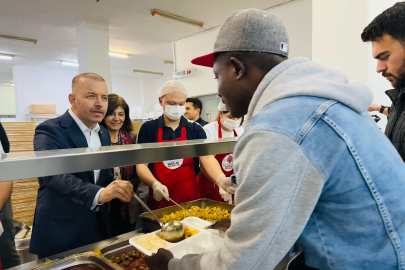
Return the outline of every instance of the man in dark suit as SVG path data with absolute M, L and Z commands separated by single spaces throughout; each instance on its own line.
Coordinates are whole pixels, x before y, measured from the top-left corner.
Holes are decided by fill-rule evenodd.
M 40 186 L 38 191 L 37 202 L 30 248 L 30 253 L 37 254 L 40 258 L 53 255 L 108 238 L 111 234 L 107 207 L 105 203 L 117 198 L 128 203 L 132 196 L 132 184 L 127 181 L 115 180 L 109 169 L 84 172 L 51 176 L 38 178 Z M 111 142 L 109 132 L 98 124 L 105 116 L 108 104 L 108 91 L 106 83 L 102 77 L 93 73 L 84 73 L 76 76 L 72 82 L 72 92 L 69 96 L 71 107 L 64 115 L 40 124 L 36 129 L 34 140 L 34 151 L 75 148 L 109 146 Z

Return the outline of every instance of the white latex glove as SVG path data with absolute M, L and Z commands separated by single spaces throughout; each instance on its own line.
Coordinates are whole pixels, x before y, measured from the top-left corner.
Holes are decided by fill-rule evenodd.
M 1 221 L 0 222 L 0 237 L 4 231 Z
M 219 188 L 219 192 L 224 201 L 228 203 L 232 203 L 232 195 L 229 194 L 224 190 L 220 187 Z
M 235 194 L 235 193 L 237 186 L 237 185 L 232 183 L 231 181 L 231 177 L 227 177 L 223 174 L 217 177 L 216 184 L 224 190 L 229 194 Z
M 152 186 L 153 192 L 153 198 L 157 201 L 159 201 L 163 199 L 164 198 L 169 201 L 169 193 L 167 187 L 159 182 L 160 181 L 156 181 Z

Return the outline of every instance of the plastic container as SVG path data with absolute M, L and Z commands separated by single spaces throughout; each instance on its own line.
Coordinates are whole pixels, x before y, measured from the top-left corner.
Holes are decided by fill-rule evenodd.
M 180 222 L 191 229 L 195 229 L 199 230 L 199 233 L 188 238 L 180 241 L 176 243 L 171 243 L 166 241 L 167 246 L 165 248 L 173 253 L 174 257 L 179 259 L 188 254 L 199 254 L 214 250 L 220 248 L 222 245 L 223 247 L 224 239 L 204 229 L 206 222 L 211 223 L 209 222 L 198 218 L 191 217 Z M 138 236 L 133 238 L 129 239 L 129 243 L 141 252 L 149 256 L 158 251 L 149 251 L 140 246 L 136 242 L 143 236 Z M 150 233 L 155 235 L 160 236 L 160 230 Z
M 224 232 L 216 230 L 210 229 L 206 230 L 205 227 L 208 226 L 212 225 L 212 223 L 208 221 L 201 219 L 197 217 L 187 217 L 189 218 L 185 218 L 183 221 L 193 226 L 199 228 L 197 229 L 205 230 L 210 233 L 220 237 L 223 238 L 224 238 L 225 234 Z

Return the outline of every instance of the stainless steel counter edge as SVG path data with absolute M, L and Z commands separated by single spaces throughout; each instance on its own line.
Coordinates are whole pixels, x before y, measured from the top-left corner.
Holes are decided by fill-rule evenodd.
M 145 232 L 141 229 L 124 234 L 114 237 L 98 242 L 88 245 L 75 249 L 62 253 L 46 258 L 35 261 L 29 262 L 6 270 L 26 270 L 31 269 L 47 261 L 47 259 L 52 260 L 59 260 L 73 255 L 91 251 L 100 248 L 113 244 L 117 242 L 124 241 L 136 236 Z
M 227 153 L 232 152 L 237 138 L 225 138 L 223 139 L 193 140 L 180 142 L 172 142 L 115 146 L 109 146 L 94 148 L 84 148 L 66 149 L 47 151 L 24 152 L 5 154 L 1 154 L 0 165 L 0 182 L 17 180 L 29 178 L 48 176 L 110 168 L 114 167 L 156 162 L 161 161 Z

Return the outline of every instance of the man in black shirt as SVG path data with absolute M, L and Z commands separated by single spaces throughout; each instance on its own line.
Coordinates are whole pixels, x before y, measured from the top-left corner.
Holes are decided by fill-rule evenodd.
M 154 164 L 136 164 L 137 175 L 150 187 L 148 195 L 148 206 L 154 210 L 174 205 L 169 201 L 169 197 L 178 203 L 183 203 L 201 198 L 196 180 L 194 162 L 192 158 L 185 158 L 152 163 Z M 145 122 L 140 128 L 137 139 L 137 143 L 141 144 L 146 143 L 159 143 L 177 141 L 183 141 L 203 139 L 207 138 L 204 130 L 200 125 L 192 121 L 187 120 L 184 116 L 187 96 L 188 92 L 184 85 L 180 82 L 175 80 L 170 80 L 162 85 L 158 92 L 160 105 L 163 107 L 163 114 L 159 118 Z M 230 177 L 226 177 L 214 156 L 213 155 L 199 157 L 201 161 L 201 168 L 205 175 L 214 183 L 222 188 L 230 194 L 234 194 L 236 187 L 232 183 Z
M 198 123 L 202 126 L 204 126 L 209 123 L 201 118 L 201 114 L 203 106 L 203 105 L 200 99 L 196 98 L 187 98 L 186 103 L 186 108 L 184 116 L 188 119 L 194 121 Z
M 399 153 L 405 162 L 405 93 L 405 2 L 399 2 L 379 15 L 365 28 L 361 36 L 363 42 L 372 42 L 372 52 L 373 56 L 377 61 L 377 72 L 390 81 L 394 89 L 386 91 L 392 102 L 391 108 L 372 103 L 368 111 L 378 111 L 388 116 L 388 122 L 385 131 L 385 133 Z

